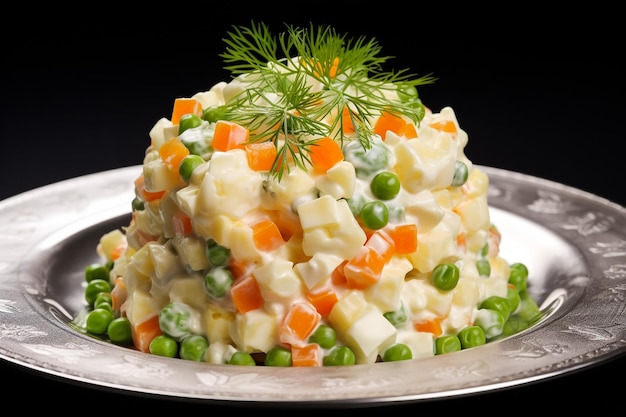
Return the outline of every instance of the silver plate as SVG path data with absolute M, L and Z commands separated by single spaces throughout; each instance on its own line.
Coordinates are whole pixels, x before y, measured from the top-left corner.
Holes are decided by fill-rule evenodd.
M 490 202 L 492 221 L 502 233 L 502 255 L 510 262 L 524 262 L 530 270 L 530 291 L 546 313 L 546 319 L 526 331 L 500 341 L 446 355 L 408 361 L 344 367 L 297 368 L 245 367 L 200 363 L 154 356 L 93 339 L 70 328 L 68 322 L 83 306 L 83 270 L 88 263 L 99 260 L 94 250 L 101 234 L 129 223 L 134 178 L 140 173 L 140 165 L 80 177 L 46 186 L 0 201 L 0 358 L 18 365 L 89 386 L 121 390 L 128 393 L 230 403 L 261 403 L 269 405 L 346 406 L 382 405 L 459 396 L 515 386 L 552 377 L 615 358 L 626 350 L 626 208 L 599 197 L 561 184 L 518 173 L 480 166 L 490 176 Z

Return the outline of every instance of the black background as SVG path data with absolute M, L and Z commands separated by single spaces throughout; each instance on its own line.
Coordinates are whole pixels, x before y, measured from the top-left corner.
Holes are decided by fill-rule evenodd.
M 161 117 L 169 117 L 174 99 L 209 89 L 214 83 L 230 80 L 218 55 L 224 50 L 222 39 L 233 24 L 248 24 L 251 19 L 268 23 L 276 32 L 284 29 L 283 22 L 296 25 L 331 24 L 341 33 L 377 38 L 391 69 L 408 68 L 417 75 L 433 74 L 439 80 L 418 90 L 423 102 L 435 111 L 450 105 L 470 139 L 465 152 L 474 163 L 517 171 L 563 183 L 626 206 L 623 165 L 624 117 L 623 45 L 617 10 L 598 5 L 591 11 L 558 10 L 550 13 L 536 6 L 460 10 L 450 4 L 417 5 L 410 11 L 396 4 L 379 4 L 367 9 L 359 2 L 345 2 L 341 5 L 294 3 L 276 4 L 202 6 L 185 4 L 154 7 L 131 13 L 125 8 L 113 9 L 94 6 L 89 10 L 37 10 L 38 20 L 28 11 L 14 13 L 17 25 L 3 27 L 2 111 L 0 115 L 0 200 L 51 183 L 77 176 L 141 163 L 151 126 Z M 477 412 L 491 410 L 501 403 L 506 411 L 519 406 L 528 414 L 548 405 L 556 410 L 575 409 L 579 403 L 596 404 L 615 403 L 623 382 L 626 360 L 623 356 L 605 363 L 520 387 L 468 397 L 393 406 L 392 411 L 422 412 L 447 408 Z M 238 409 L 233 405 L 200 404 L 141 397 L 78 386 L 31 373 L 7 363 L 0 363 L 0 377 L 5 383 L 5 401 L 13 401 L 11 394 L 22 392 L 44 398 L 54 408 L 77 407 L 72 398 L 109 407 L 112 414 L 126 407 L 169 406 L 191 411 L 221 412 Z M 47 19 L 47 12 L 66 17 Z

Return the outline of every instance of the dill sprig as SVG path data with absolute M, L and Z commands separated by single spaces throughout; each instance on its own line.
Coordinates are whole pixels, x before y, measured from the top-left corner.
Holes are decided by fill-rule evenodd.
M 267 25 L 252 21 L 250 26 L 234 26 L 225 39 L 226 49 L 221 55 L 229 71 L 246 86 L 244 91 L 224 105 L 224 118 L 242 123 L 251 131 L 250 142 L 273 141 L 279 151 L 271 171 L 280 178 L 289 167 L 290 160 L 302 168 L 310 162 L 308 149 L 324 136 L 343 142 L 351 134 L 344 131 L 344 117 L 349 118 L 357 138 L 366 150 L 371 146 L 374 133 L 370 122 L 384 111 L 396 115 L 406 116 L 418 125 L 426 111 L 416 93 L 416 86 L 433 83 L 436 79 L 430 76 L 417 77 L 406 69 L 388 72 L 382 69 L 389 56 L 380 56 L 381 48 L 376 39 L 352 38 L 338 34 L 332 27 L 311 25 L 307 28 L 289 26 L 276 37 L 272 35 Z M 413 89 L 414 95 L 409 100 L 400 98 L 397 92 L 401 89 Z

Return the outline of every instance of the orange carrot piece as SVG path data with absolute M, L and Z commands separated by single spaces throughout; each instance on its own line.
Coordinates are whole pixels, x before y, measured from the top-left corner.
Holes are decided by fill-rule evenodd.
M 184 157 L 190 154 L 189 150 L 182 142 L 178 137 L 173 137 L 163 143 L 159 149 L 159 153 L 166 166 L 169 170 L 173 172 L 178 173 L 180 163 Z
M 302 346 L 318 325 L 321 319 L 321 315 L 311 304 L 303 302 L 298 302 L 293 304 L 283 319 L 279 327 L 279 339 L 281 343 L 289 344 L 293 346 Z
M 413 253 L 417 250 L 418 242 L 418 237 L 417 226 L 414 224 L 402 224 L 397 226 L 392 230 L 391 234 L 394 244 L 395 252 L 402 255 Z
M 274 222 L 267 218 L 262 218 L 249 225 L 252 228 L 253 240 L 258 250 L 265 251 L 271 251 L 276 249 L 285 243 L 278 227 Z
M 436 337 L 441 336 L 443 332 L 442 333 L 441 320 L 438 318 L 434 318 L 429 320 L 414 323 L 414 329 L 419 332 L 425 332 L 432 333 Z
M 348 261 L 344 267 L 344 273 L 349 287 L 357 289 L 365 289 L 377 283 L 380 278 L 385 262 L 383 256 L 370 247 L 363 246 L 355 257 Z
M 111 260 L 115 261 L 116 260 L 124 253 L 127 248 L 128 244 L 120 244 L 112 250 L 110 256 Z
M 253 171 L 269 171 L 277 157 L 277 150 L 275 144 L 269 141 L 267 142 L 258 142 L 246 144 L 245 148 L 248 164 Z
M 231 297 L 238 312 L 243 314 L 249 311 L 257 309 L 263 306 L 264 302 L 260 288 L 255 278 L 251 275 L 247 275 L 234 283 L 230 290 Z
M 127 289 L 123 277 L 119 276 L 114 279 L 114 286 L 111 292 L 112 310 L 121 312 L 123 305 L 127 298 Z
M 331 275 L 331 282 L 335 285 L 345 285 L 347 284 L 347 280 L 344 273 L 344 268 L 348 261 L 344 261 L 334 269 Z
M 308 293 L 306 295 L 307 300 L 310 301 L 317 311 L 323 317 L 327 317 L 338 300 L 338 297 L 334 289 L 328 286 Z
M 379 254 L 383 257 L 385 263 L 389 262 L 396 251 L 395 247 L 395 243 L 391 236 L 386 232 L 382 230 L 375 230 L 366 242 L 365 246 L 369 247 L 373 249 Z
M 320 346 L 316 343 L 312 343 L 301 346 L 291 346 L 292 360 L 292 367 L 314 367 L 323 365 L 323 352 Z
M 157 336 L 163 333 L 159 326 L 159 316 L 155 315 L 141 323 L 131 326 L 132 339 L 135 347 L 142 352 L 149 353 L 149 346 L 152 340 Z
M 333 139 L 328 137 L 324 137 L 313 144 L 310 148 L 310 156 L 313 166 L 314 172 L 321 174 L 325 173 L 337 163 L 343 160 L 344 158 L 341 148 L 338 142 Z
M 408 122 L 399 116 L 383 111 L 381 115 L 377 120 L 374 127 L 374 133 L 380 136 L 382 140 L 385 140 L 387 131 L 391 131 L 396 134 L 408 138 L 416 138 L 418 135 L 414 125 Z
M 214 135 L 212 145 L 215 150 L 222 151 L 226 151 L 237 148 L 244 148 L 244 144 L 249 141 L 249 130 L 246 128 L 232 121 L 218 120 L 215 124 Z
M 202 116 L 202 107 L 201 103 L 197 100 L 193 98 L 177 98 L 174 103 L 171 120 L 172 124 L 177 125 L 179 124 L 181 116 L 188 114 L 194 114 L 198 116 Z
M 162 198 L 166 191 L 151 192 L 147 190 L 146 191 L 144 177 L 142 173 L 134 182 L 137 193 L 144 200 L 148 202 L 158 200 Z
M 454 122 L 450 120 L 446 120 L 438 122 L 430 123 L 429 126 L 437 130 L 444 132 L 451 133 L 453 137 L 455 137 L 457 133 L 457 128 Z
M 228 262 L 228 268 L 233 276 L 235 282 L 244 277 L 250 275 L 250 271 L 253 269 L 254 263 L 247 261 L 240 260 L 233 257 L 231 257 Z
M 352 134 L 356 131 L 355 130 L 352 120 L 350 116 L 351 112 L 347 106 L 345 106 L 343 110 L 342 117 L 342 127 L 344 134 Z
M 180 211 L 175 213 L 172 217 L 172 223 L 174 231 L 176 236 L 184 236 L 192 233 L 193 231 L 192 221 L 190 217 L 185 213 Z

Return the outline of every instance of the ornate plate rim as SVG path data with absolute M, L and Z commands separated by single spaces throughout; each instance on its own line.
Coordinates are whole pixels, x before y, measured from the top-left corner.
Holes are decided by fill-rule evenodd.
M 545 379 L 615 358 L 626 349 L 626 209 L 606 199 L 556 182 L 502 169 L 476 165 L 490 177 L 489 203 L 494 211 L 534 224 L 565 242 L 582 267 L 564 270 L 564 291 L 555 291 L 543 304 L 554 313 L 542 323 L 513 337 L 450 355 L 401 362 L 312 369 L 259 367 L 245 368 L 227 365 L 215 365 L 157 357 L 106 343 L 78 333 L 63 323 L 69 314 L 49 296 L 45 266 L 33 267 L 33 256 L 53 256 L 55 245 L 84 230 L 128 213 L 133 191 L 132 180 L 140 172 L 141 166 L 131 166 L 87 175 L 45 186 L 0 201 L 0 330 L 0 358 L 26 368 L 87 385 L 138 394 L 239 404 L 246 403 L 288 406 L 359 406 L 428 400 L 485 392 Z

